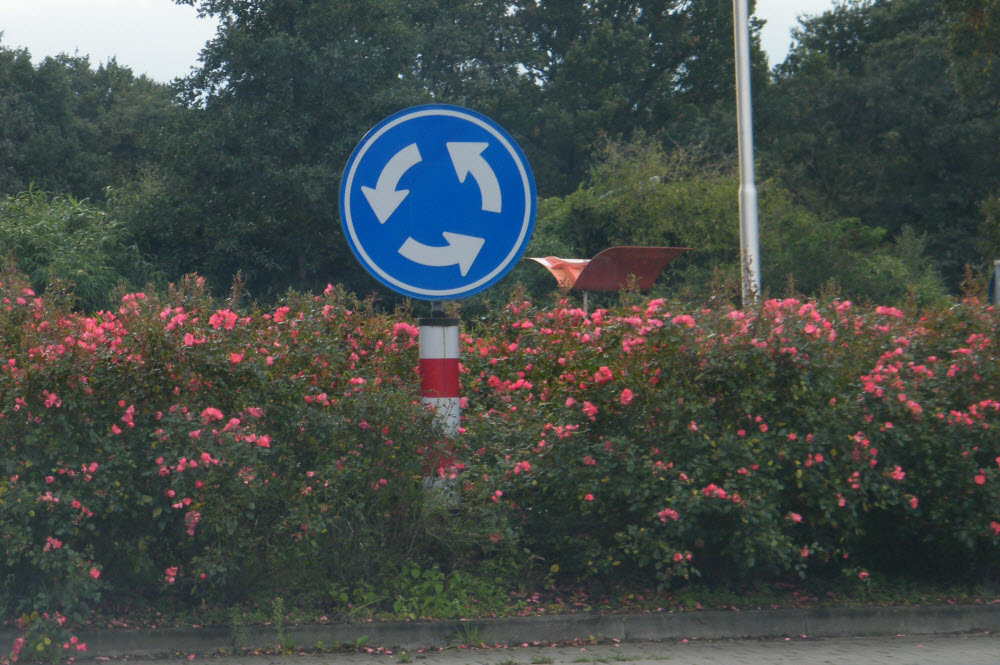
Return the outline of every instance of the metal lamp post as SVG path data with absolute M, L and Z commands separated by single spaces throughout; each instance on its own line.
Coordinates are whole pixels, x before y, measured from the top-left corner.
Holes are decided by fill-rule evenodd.
M 745 308 L 756 301 L 760 293 L 760 268 L 757 199 L 754 172 L 750 63 L 750 32 L 747 0 L 734 0 L 734 19 L 738 138 L 740 165 L 740 188 L 739 193 L 742 293 L 742 303 Z

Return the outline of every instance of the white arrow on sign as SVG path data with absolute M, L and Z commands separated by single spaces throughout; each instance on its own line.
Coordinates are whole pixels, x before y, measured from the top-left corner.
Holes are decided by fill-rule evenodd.
M 390 159 L 380 174 L 375 189 L 363 185 L 361 189 L 368 201 L 380 223 L 384 224 L 409 193 L 408 189 L 396 190 L 400 180 L 407 170 L 422 160 L 417 144 L 413 143 L 400 150 Z
M 480 189 L 482 202 L 481 210 L 491 212 L 500 213 L 502 204 L 501 189 L 496 175 L 492 168 L 481 154 L 489 145 L 488 143 L 474 142 L 447 142 L 446 146 L 451 158 L 460 183 L 464 183 L 467 176 L 471 173 L 475 179 Z
M 444 267 L 458 264 L 462 277 L 466 275 L 477 257 L 486 239 L 448 232 L 441 232 L 448 245 L 440 246 L 429 246 L 408 237 L 398 251 L 399 254 L 413 262 L 430 267 Z

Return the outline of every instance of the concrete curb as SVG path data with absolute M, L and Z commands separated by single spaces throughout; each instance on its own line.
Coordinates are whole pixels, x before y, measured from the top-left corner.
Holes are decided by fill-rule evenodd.
M 461 644 L 516 645 L 535 642 L 546 643 L 578 640 L 659 641 L 685 639 L 722 639 L 796 637 L 848 637 L 950 634 L 1000 630 L 1000 603 L 985 605 L 914 607 L 823 608 L 792 610 L 706 611 L 629 615 L 565 615 L 466 620 L 352 623 L 298 626 L 286 629 L 286 640 L 303 649 L 361 644 L 370 647 L 403 648 L 438 648 Z M 85 658 L 201 653 L 275 647 L 282 639 L 277 628 L 266 626 L 250 626 L 237 632 L 223 627 L 81 631 L 76 635 L 89 646 Z M 17 635 L 11 631 L 0 631 L 0 649 L 5 649 Z

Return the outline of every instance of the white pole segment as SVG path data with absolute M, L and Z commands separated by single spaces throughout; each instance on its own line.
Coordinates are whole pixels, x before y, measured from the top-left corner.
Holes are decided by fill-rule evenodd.
M 422 403 L 434 407 L 437 420 L 446 436 L 455 437 L 460 420 L 459 372 L 459 320 L 442 316 L 419 319 L 419 368 L 421 379 Z

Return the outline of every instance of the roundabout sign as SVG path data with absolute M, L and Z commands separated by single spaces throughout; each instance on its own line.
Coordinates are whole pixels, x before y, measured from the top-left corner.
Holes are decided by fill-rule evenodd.
M 457 299 L 473 295 L 496 283 L 513 267 L 526 248 L 534 226 L 536 206 L 534 180 L 525 156 L 509 134 L 488 118 L 465 108 L 445 105 L 427 105 L 406 109 L 383 120 L 366 134 L 350 156 L 340 183 L 340 221 L 350 248 L 363 267 L 384 285 L 404 295 L 423 300 Z

